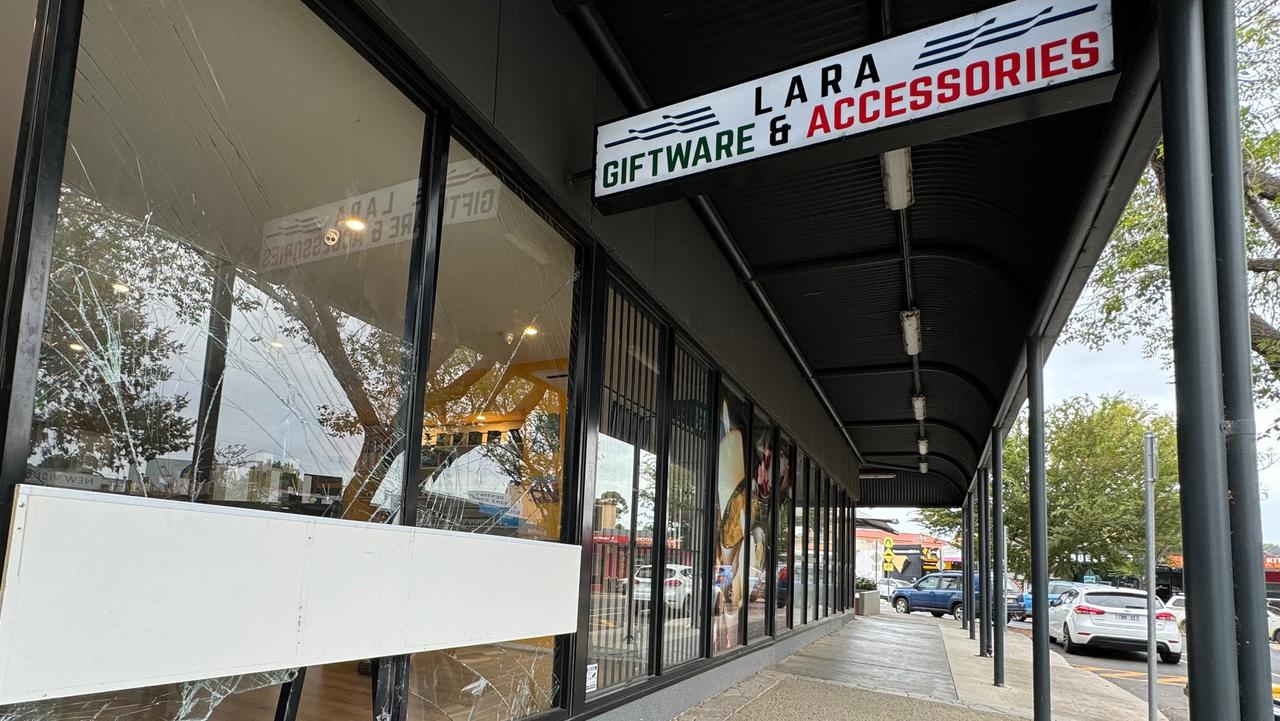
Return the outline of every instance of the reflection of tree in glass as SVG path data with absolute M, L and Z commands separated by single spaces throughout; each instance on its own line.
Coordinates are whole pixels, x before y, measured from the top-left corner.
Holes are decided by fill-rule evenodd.
M 64 189 L 57 223 L 38 376 L 32 451 L 40 466 L 89 472 L 121 472 L 130 465 L 140 469 L 150 460 L 168 452 L 189 447 L 193 421 L 183 415 L 191 399 L 185 393 L 165 393 L 163 387 L 173 376 L 167 361 L 183 348 L 170 328 L 145 314 L 138 295 L 163 280 L 181 301 L 189 291 L 207 296 L 212 279 L 202 263 L 192 263 L 170 243 L 159 243 L 145 223 L 119 215 L 73 191 Z M 177 310 L 193 309 L 182 303 Z
M 162 394 L 161 386 L 172 378 L 171 362 L 190 350 L 173 336 L 207 326 L 218 261 L 171 232 L 103 205 L 70 188 L 62 189 L 39 383 L 38 422 L 32 451 L 47 463 L 116 470 L 192 446 L 192 419 L 182 416 L 191 399 L 184 393 Z M 320 404 L 315 421 L 334 437 L 361 435 L 361 448 L 343 493 L 342 516 L 370 520 L 379 512 L 372 500 L 404 441 L 400 429 L 404 343 L 399 337 L 243 267 L 239 269 L 232 302 L 239 313 L 283 318 L 282 336 L 299 340 L 317 351 L 344 394 L 348 407 L 333 403 Z M 266 385 L 279 385 L 279 379 L 266 379 Z
M 481 453 L 494 462 L 515 492 L 508 495 L 514 498 L 513 506 L 519 507 L 527 497 L 541 514 L 535 520 L 545 538 L 558 539 L 560 523 L 559 517 L 561 454 L 560 416 L 557 409 L 547 409 L 545 400 L 539 407 L 527 415 L 521 430 L 520 441 L 487 444 L 481 447 Z

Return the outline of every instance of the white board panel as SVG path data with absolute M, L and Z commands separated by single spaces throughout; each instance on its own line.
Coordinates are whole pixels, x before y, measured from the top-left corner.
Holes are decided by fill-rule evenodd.
M 287 515 L 278 513 L 25 485 L 19 487 L 0 591 L 0 704 L 534 637 L 575 632 L 580 546 L 463 533 Z

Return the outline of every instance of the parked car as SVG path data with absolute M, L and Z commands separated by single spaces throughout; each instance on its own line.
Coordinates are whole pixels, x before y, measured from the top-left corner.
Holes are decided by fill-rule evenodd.
M 1271 642 L 1280 643 L 1280 610 L 1275 609 L 1268 605 L 1267 612 L 1268 637 Z
M 667 617 L 690 615 L 695 602 L 694 597 L 695 588 L 692 567 L 687 565 L 667 564 L 665 568 L 665 577 L 663 581 L 663 599 L 666 605 L 665 612 Z M 651 604 L 651 589 L 652 565 L 638 566 L 632 580 L 634 586 L 633 603 L 638 611 L 648 609 Z
M 1185 595 L 1181 594 L 1177 594 L 1172 596 L 1164 607 L 1175 616 L 1176 621 L 1180 624 L 1185 620 L 1186 614 L 1186 602 Z
M 963 574 L 959 571 L 947 571 L 926 575 L 913 585 L 893 591 L 890 602 L 899 613 L 908 613 L 916 611 L 928 611 L 937 618 L 948 613 L 959 619 L 963 619 Z M 1006 613 L 1011 617 L 1015 617 L 1022 610 L 1017 601 L 1016 588 L 1009 587 L 1013 592 L 1006 591 L 1005 597 Z M 977 577 L 974 581 L 974 596 L 978 611 L 977 616 L 981 616 L 982 601 Z
M 938 618 L 948 612 L 960 620 L 964 613 L 962 583 L 962 574 L 958 572 L 941 572 L 924 576 L 913 585 L 897 589 L 891 597 L 891 603 L 897 612 L 905 614 L 917 611 L 927 611 Z
M 909 582 L 900 579 L 886 578 L 877 579 L 877 588 L 880 597 L 888 602 L 893 596 L 894 592 L 901 588 L 911 587 Z
M 1066 653 L 1077 653 L 1085 648 L 1104 648 L 1145 652 L 1147 645 L 1147 593 L 1141 590 L 1110 588 L 1070 588 L 1050 603 L 1048 614 L 1050 640 L 1061 643 Z M 1156 642 L 1159 659 L 1162 663 L 1175 664 L 1181 660 L 1183 643 L 1176 616 L 1156 600 L 1160 610 L 1156 615 Z
M 1050 579 L 1048 585 L 1048 593 L 1047 598 L 1051 600 L 1057 598 L 1066 590 L 1070 588 L 1082 588 L 1086 585 L 1072 581 L 1061 579 Z M 1028 581 L 1026 590 L 1019 594 L 1019 600 L 1024 610 L 1023 618 L 1031 618 L 1034 604 L 1033 594 L 1030 587 L 1030 583 Z

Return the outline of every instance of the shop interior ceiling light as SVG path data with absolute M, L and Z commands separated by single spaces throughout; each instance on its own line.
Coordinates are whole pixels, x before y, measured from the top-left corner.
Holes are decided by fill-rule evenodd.
M 917 442 L 919 455 L 924 456 L 928 455 L 929 443 L 928 438 L 920 438 Z
M 919 472 L 922 474 L 928 474 L 928 463 L 922 460 L 919 464 Z
M 912 172 L 911 153 L 910 146 L 886 152 L 881 155 L 881 164 L 886 206 L 891 210 L 902 210 L 912 205 L 914 200 L 911 176 Z

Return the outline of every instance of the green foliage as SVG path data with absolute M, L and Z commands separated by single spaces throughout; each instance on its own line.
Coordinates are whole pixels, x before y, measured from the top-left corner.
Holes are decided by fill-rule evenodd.
M 1047 500 L 1049 512 L 1049 562 L 1051 574 L 1070 578 L 1088 567 L 1101 572 L 1138 573 L 1142 567 L 1144 548 L 1143 434 L 1147 429 L 1156 434 L 1159 459 L 1156 489 L 1157 554 L 1161 557 L 1182 548 L 1176 457 L 1176 432 L 1173 417 L 1156 413 L 1153 407 L 1119 394 L 1094 400 L 1086 396 L 1069 398 L 1046 413 Z M 1006 441 L 1003 466 L 1009 570 L 1024 577 L 1030 572 L 1028 454 L 1025 418 L 1021 418 Z M 935 535 L 959 539 L 961 515 L 959 509 L 923 509 L 918 520 Z
M 1163 150 L 1161 146 L 1145 170 L 1096 267 L 1080 303 L 1064 331 L 1064 338 L 1097 350 L 1112 342 L 1140 341 L 1144 355 L 1159 358 L 1168 368 L 1172 355 L 1166 219 L 1163 186 Z M 1258 174 L 1280 175 L 1280 5 L 1271 0 L 1237 0 L 1237 14 L 1243 160 L 1247 175 L 1254 179 L 1245 191 L 1257 204 L 1246 212 L 1246 246 L 1250 259 L 1280 259 L 1280 238 L 1262 222 L 1266 215 L 1277 214 L 1274 192 L 1257 187 Z M 1280 272 L 1256 269 L 1249 274 L 1250 308 L 1263 323 L 1254 327 L 1255 371 L 1255 396 L 1262 402 L 1280 400 L 1280 342 L 1266 337 L 1280 324 Z
M 868 577 L 858 576 L 855 581 L 855 591 L 873 591 L 877 590 L 877 586 L 875 580 Z

